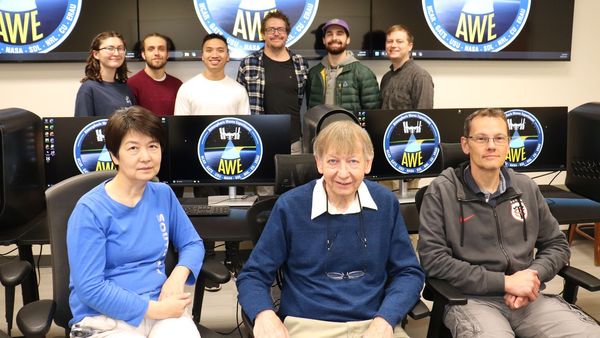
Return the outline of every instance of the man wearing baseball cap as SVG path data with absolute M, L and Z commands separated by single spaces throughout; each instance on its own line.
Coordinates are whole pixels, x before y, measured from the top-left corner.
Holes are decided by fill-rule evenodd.
M 355 112 L 364 109 L 377 109 L 381 107 L 381 98 L 378 83 L 375 75 L 370 69 L 359 62 L 354 56 L 352 52 L 346 50 L 350 42 L 350 31 L 348 23 L 342 19 L 335 18 L 326 22 L 323 27 L 323 42 L 328 53 L 320 62 L 309 70 L 307 86 L 307 105 L 309 109 L 320 104 L 326 104 L 335 105 L 350 111 Z

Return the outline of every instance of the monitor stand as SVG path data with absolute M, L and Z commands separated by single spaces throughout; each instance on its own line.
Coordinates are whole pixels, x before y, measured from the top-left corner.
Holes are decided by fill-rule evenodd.
M 416 192 L 412 191 L 408 192 L 408 181 L 400 179 L 399 184 L 400 184 L 400 188 L 396 193 L 396 195 L 400 204 L 414 203 L 415 199 Z
M 229 195 L 208 196 L 208 205 L 238 206 L 243 207 L 249 207 L 253 205 L 259 197 L 256 195 L 237 195 L 235 186 L 229 186 L 228 189 Z

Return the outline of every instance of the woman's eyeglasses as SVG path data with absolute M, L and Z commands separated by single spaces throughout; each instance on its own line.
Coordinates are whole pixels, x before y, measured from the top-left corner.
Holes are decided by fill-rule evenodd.
M 126 52 L 126 48 L 124 47 L 120 47 L 109 46 L 105 47 L 99 48 L 99 50 L 104 50 L 111 54 L 113 54 L 116 50 L 118 53 L 119 54 L 123 54 Z

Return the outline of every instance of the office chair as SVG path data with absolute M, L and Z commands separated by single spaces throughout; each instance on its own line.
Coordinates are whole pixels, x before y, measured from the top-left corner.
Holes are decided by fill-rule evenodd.
M 443 322 L 443 316 L 446 305 L 463 305 L 467 304 L 468 300 L 459 290 L 443 280 L 432 278 L 426 278 L 425 288 L 423 292 L 424 298 L 433 302 L 427 336 L 429 338 L 434 338 L 451 337 L 451 333 L 445 326 Z M 565 300 L 571 304 L 575 304 L 579 287 L 582 287 L 590 291 L 596 291 L 600 290 L 600 279 L 597 278 L 579 269 L 570 266 L 566 266 L 557 274 L 565 279 L 562 295 Z M 451 167 L 455 167 L 466 160 L 468 160 L 468 156 L 463 153 L 458 143 L 443 143 L 440 145 L 443 162 L 443 168 Z M 428 186 L 424 186 L 419 189 L 415 196 L 415 204 L 418 212 L 420 212 L 422 201 Z
M 275 170 L 275 194 L 279 195 L 293 188 L 309 182 L 313 180 L 321 177 L 321 175 L 318 171 L 316 164 L 315 158 L 313 154 L 299 154 L 295 155 L 283 154 L 277 154 L 274 156 Z
M 284 154 L 276 154 L 275 158 L 276 174 L 275 193 L 279 195 L 293 188 L 304 184 L 321 177 L 317 169 L 316 162 L 313 154 L 290 155 Z M 264 228 L 268 220 L 269 215 L 277 200 L 277 195 L 268 199 L 262 200 L 256 203 L 248 210 L 247 217 L 248 224 L 251 228 L 254 235 L 252 239 L 253 243 L 257 243 Z M 420 300 L 409 313 L 409 316 L 414 319 L 420 319 L 429 316 L 429 308 Z M 246 328 L 246 332 L 249 337 L 252 337 L 252 330 L 253 324 L 242 310 L 242 317 Z M 275 278 L 276 285 L 281 288 L 283 281 L 281 271 L 278 271 Z
M 0 265 L 0 283 L 5 287 L 5 315 L 7 323 L 7 333 L 10 335 L 12 329 L 14 308 L 15 293 L 15 289 L 17 285 L 21 284 L 23 280 L 27 277 L 32 270 L 32 266 L 29 262 L 17 259 L 4 264 Z
M 17 316 L 17 324 L 22 333 L 28 338 L 44 337 L 49 330 L 53 320 L 59 326 L 65 329 L 65 337 L 69 336 L 70 328 L 68 323 L 72 316 L 69 304 L 69 269 L 66 245 L 66 234 L 68 218 L 80 197 L 99 184 L 115 175 L 116 171 L 98 171 L 74 176 L 59 183 L 46 190 L 47 214 L 50 233 L 52 255 L 53 299 L 37 301 L 26 305 L 19 312 Z M 196 285 L 201 284 L 201 290 L 205 290 L 203 284 L 207 278 L 220 283 L 226 283 L 230 277 L 228 270 L 221 264 L 206 259 L 203 265 Z M 199 327 L 202 337 L 210 337 L 212 333 L 203 327 Z M 202 297 L 202 292 L 199 293 L 194 297 Z M 168 258 L 168 262 L 173 262 L 174 259 Z M 170 267 L 175 264 L 169 263 Z

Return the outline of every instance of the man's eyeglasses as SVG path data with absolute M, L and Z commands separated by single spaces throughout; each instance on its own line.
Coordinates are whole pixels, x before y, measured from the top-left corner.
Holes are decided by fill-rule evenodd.
M 344 280 L 355 279 L 363 277 L 365 275 L 365 271 L 363 270 L 355 270 L 357 271 L 343 272 L 327 272 L 326 274 L 330 279 L 337 280 Z
M 265 31 L 268 35 L 273 35 L 277 32 L 278 34 L 282 34 L 287 33 L 286 28 L 282 27 L 276 27 L 278 28 L 272 27 L 268 27 L 270 28 L 266 28 Z
M 108 47 L 103 47 L 98 49 L 100 50 L 104 50 L 111 54 L 115 52 L 116 50 L 118 53 L 119 54 L 123 54 L 126 52 L 126 48 L 122 47 L 106 46 Z
M 503 145 L 507 143 L 508 139 L 508 137 L 504 135 L 500 135 L 493 137 L 486 136 L 482 135 L 478 135 L 476 136 L 468 136 L 468 139 L 470 139 L 479 144 L 488 144 L 490 140 L 494 140 L 492 141 L 497 145 Z

